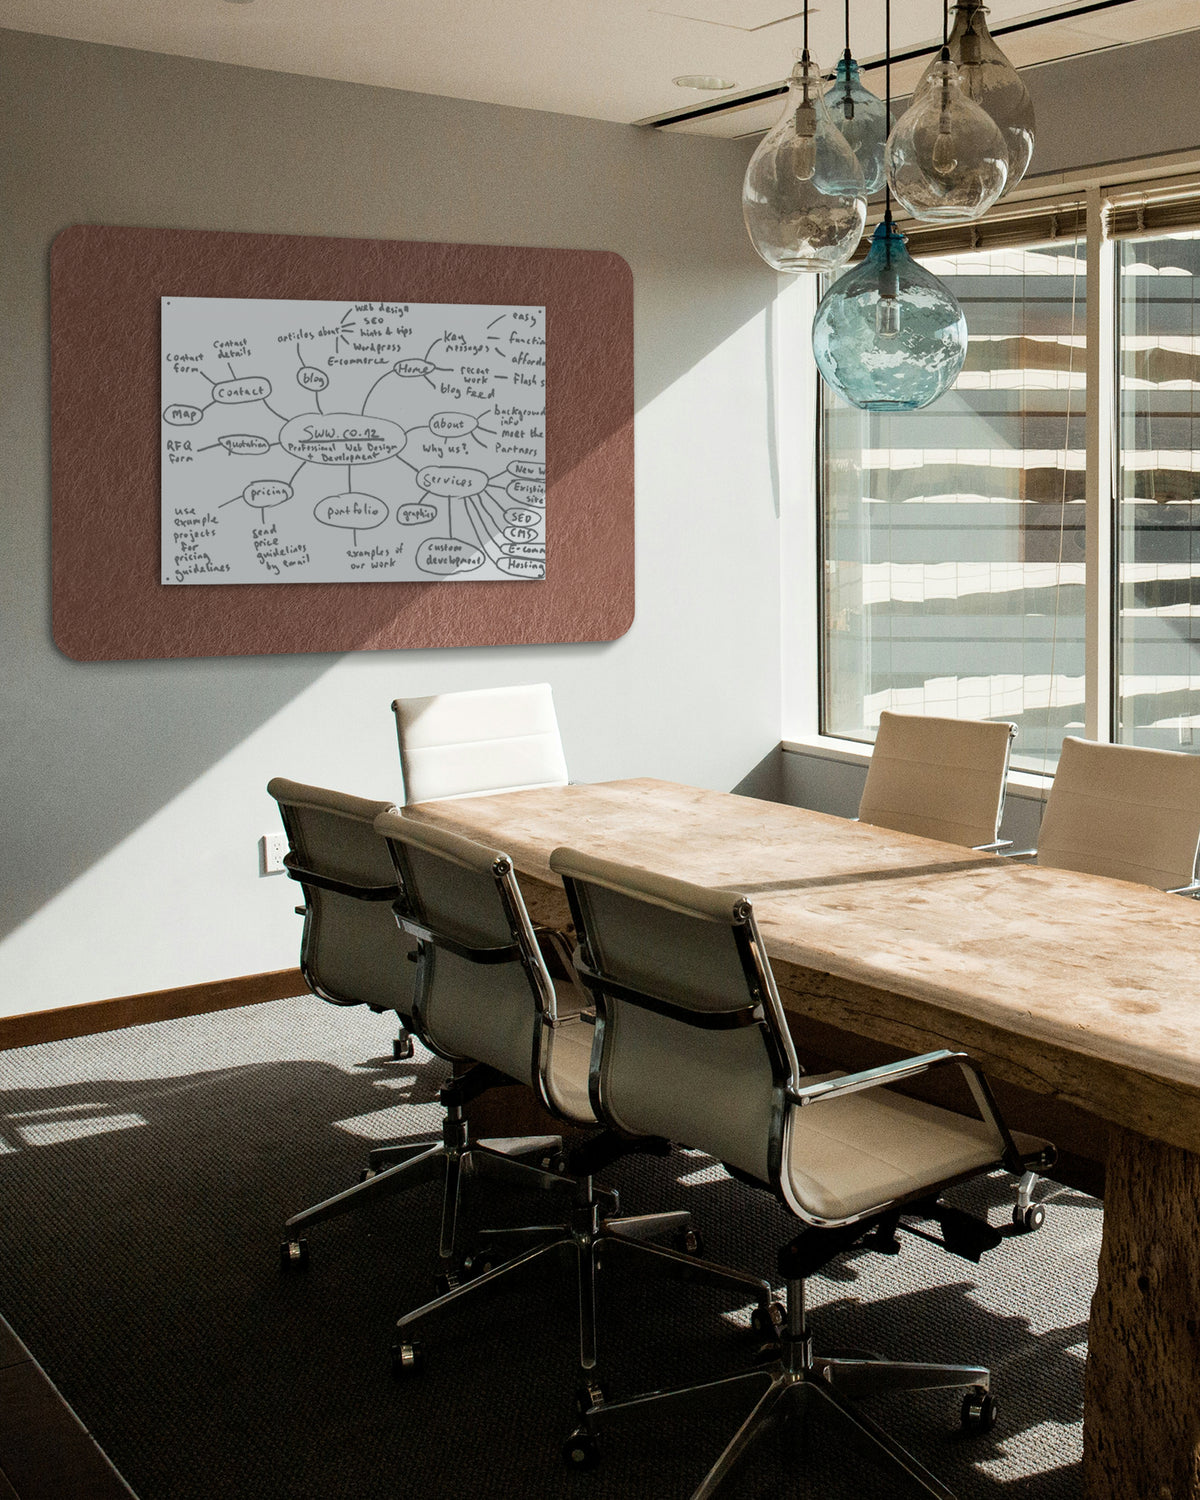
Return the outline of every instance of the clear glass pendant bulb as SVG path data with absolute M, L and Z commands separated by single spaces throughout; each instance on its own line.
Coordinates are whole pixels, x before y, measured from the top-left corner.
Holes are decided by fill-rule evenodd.
M 903 237 L 888 219 L 876 229 L 866 260 L 842 274 L 828 289 L 818 305 L 812 328 L 813 352 L 822 378 L 853 407 L 876 412 L 911 411 L 930 405 L 952 385 L 965 361 L 968 339 L 966 322 L 960 304 L 947 286 L 908 255 Z
M 956 65 L 947 59 L 944 48 L 941 57 L 934 63 L 889 138 L 886 150 L 887 174 L 892 193 L 916 219 L 957 224 L 978 218 L 998 199 L 1007 182 L 1008 154 L 1004 138 L 992 118 L 965 94 Z
M 1007 148 L 1008 168 L 1005 193 L 1015 187 L 1027 171 L 1034 145 L 1034 111 L 1029 92 L 1017 71 L 990 35 L 986 22 L 987 9 L 980 0 L 956 0 L 953 26 L 948 39 L 949 56 L 958 67 L 963 92 L 992 118 L 1000 130 Z M 930 77 L 935 64 L 931 64 L 918 86 L 918 92 Z
M 865 193 L 872 194 L 884 185 L 884 152 L 889 126 L 885 104 L 861 83 L 857 64 L 847 51 L 839 61 L 835 78 L 829 87 L 826 99 L 835 124 L 854 152 L 863 174 Z
M 805 52 L 792 70 L 786 104 L 781 118 L 759 145 L 748 164 L 743 186 L 743 213 L 747 231 L 759 255 L 775 269 L 790 272 L 828 272 L 842 266 L 860 242 L 865 221 L 866 203 L 862 171 L 853 151 L 836 126 L 824 97 L 820 71 Z

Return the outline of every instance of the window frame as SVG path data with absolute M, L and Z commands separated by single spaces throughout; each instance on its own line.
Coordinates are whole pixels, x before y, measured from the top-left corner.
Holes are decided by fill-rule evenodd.
M 1045 242 L 1046 211 L 1074 212 L 1082 200 L 1085 214 L 1086 341 L 1085 364 L 1088 396 L 1085 438 L 1085 732 L 1087 739 L 1115 743 L 1117 731 L 1118 529 L 1117 241 L 1134 205 L 1191 195 L 1200 203 L 1200 153 L 1182 153 L 1149 161 L 1112 165 L 1023 185 L 993 218 L 1029 217 L 1028 243 Z M 797 502 L 784 507 L 781 551 L 784 647 L 783 748 L 856 764 L 869 760 L 872 744 L 825 731 L 825 571 L 823 521 L 823 403 L 807 336 L 818 295 L 815 278 L 798 278 L 805 296 L 784 288 L 776 300 L 776 349 L 803 342 L 807 357 L 797 385 L 795 363 L 778 371 L 780 409 L 804 407 L 804 387 L 810 385 L 814 402 L 807 443 L 792 441 L 791 465 L 781 464 L 781 480 L 793 465 L 800 465 L 799 484 L 784 484 L 782 492 Z M 1010 785 L 1044 790 L 1053 773 L 1010 772 Z M 1116 236 L 1107 232 L 1110 217 L 1119 221 Z M 812 581 L 807 588 L 793 582 L 800 574 Z M 815 649 L 804 651 L 805 640 L 815 642 Z M 790 386 L 793 400 L 783 400 Z

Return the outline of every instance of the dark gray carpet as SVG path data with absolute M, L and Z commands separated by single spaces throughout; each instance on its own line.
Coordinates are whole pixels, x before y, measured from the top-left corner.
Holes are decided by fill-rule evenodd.
M 391 1063 L 389 1018 L 303 998 L 0 1054 L 0 1308 L 143 1500 L 390 1500 L 394 1497 L 574 1496 L 581 1500 L 686 1498 L 737 1423 L 719 1408 L 608 1428 L 603 1465 L 592 1474 L 567 1473 L 558 1454 L 573 1417 L 575 1294 L 567 1266 L 425 1326 L 430 1368 L 417 1381 L 395 1381 L 388 1360 L 394 1316 L 430 1296 L 439 1194 L 422 1187 L 309 1231 L 310 1268 L 290 1277 L 278 1271 L 279 1230 L 286 1215 L 354 1181 L 372 1143 L 433 1132 L 443 1065 L 424 1053 L 414 1063 Z M 1096 1200 L 1062 1192 L 1037 1235 L 1010 1240 L 976 1266 L 906 1236 L 900 1258 L 855 1250 L 812 1284 L 818 1346 L 991 1365 L 1002 1417 L 992 1436 L 966 1439 L 957 1429 L 957 1398 L 946 1392 L 874 1399 L 867 1409 L 966 1500 L 1071 1500 L 1078 1495 L 1083 1356 L 1102 1214 Z M 753 1349 L 744 1307 L 613 1264 L 605 1273 L 602 1331 L 605 1387 L 614 1396 L 741 1369 Z M 678 1152 L 671 1159 L 624 1162 L 611 1175 L 629 1212 L 687 1205 L 704 1231 L 708 1255 L 774 1278 L 774 1253 L 796 1226 L 768 1196 L 736 1184 L 705 1158 Z M 835 1416 L 789 1424 L 730 1492 L 741 1497 L 860 1499 L 910 1494 L 901 1477 L 864 1463 Z M 522 1201 L 470 1183 L 471 1214 L 492 1224 L 544 1218 L 551 1198 L 539 1192 Z M 999 1224 L 1008 1220 L 1012 1186 L 996 1178 L 975 1191 Z

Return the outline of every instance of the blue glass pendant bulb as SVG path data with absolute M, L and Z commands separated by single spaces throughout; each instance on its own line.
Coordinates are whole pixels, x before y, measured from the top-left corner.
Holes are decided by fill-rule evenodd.
M 856 156 L 863 174 L 865 193 L 872 194 L 883 186 L 885 173 L 885 147 L 889 129 L 888 113 L 884 103 L 864 86 L 860 79 L 858 65 L 847 48 L 838 64 L 835 78 L 829 88 L 826 98 L 835 123 Z
M 852 406 L 873 412 L 900 412 L 921 409 L 936 400 L 954 383 L 964 363 L 968 341 L 967 325 L 959 302 L 947 286 L 908 255 L 903 236 L 895 227 L 889 212 L 876 230 L 866 259 L 839 277 L 820 300 L 813 323 L 812 336 L 815 359 L 823 379 Z

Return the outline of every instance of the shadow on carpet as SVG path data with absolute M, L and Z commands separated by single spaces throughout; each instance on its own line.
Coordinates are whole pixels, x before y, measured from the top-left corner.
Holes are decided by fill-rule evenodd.
M 354 1182 L 372 1144 L 436 1133 L 443 1064 L 422 1051 L 409 1063 L 391 1062 L 389 1019 L 305 997 L 0 1054 L 0 1308 L 142 1500 L 392 1500 L 396 1497 L 576 1497 L 580 1500 L 684 1500 L 748 1410 L 703 1409 L 611 1425 L 597 1471 L 567 1472 L 559 1448 L 573 1423 L 576 1317 L 572 1268 L 565 1263 L 423 1325 L 429 1368 L 415 1380 L 395 1380 L 388 1356 L 395 1316 L 433 1295 L 439 1190 L 422 1186 L 311 1229 L 308 1269 L 281 1275 L 277 1249 L 286 1216 Z M 817 1347 L 868 1349 L 899 1358 L 988 1364 L 1002 1413 L 996 1431 L 980 1439 L 960 1434 L 954 1394 L 877 1397 L 863 1406 L 965 1500 L 1074 1500 L 1079 1495 L 1083 1360 L 1102 1216 L 1096 1199 L 1062 1192 L 1037 1235 L 1011 1239 L 976 1266 L 905 1235 L 900 1257 L 853 1250 L 811 1283 Z M 747 1311 L 712 1292 L 648 1278 L 634 1265 L 614 1261 L 601 1278 L 601 1380 L 612 1398 L 744 1369 L 755 1349 Z M 774 1255 L 796 1224 L 769 1196 L 737 1184 L 705 1156 L 678 1151 L 666 1159 L 630 1159 L 607 1174 L 629 1213 L 688 1206 L 705 1235 L 706 1255 L 775 1279 Z M 730 1488 L 731 1495 L 862 1500 L 911 1494 L 902 1476 L 867 1463 L 832 1413 L 787 1424 Z M 553 1219 L 554 1194 L 515 1195 L 468 1182 L 465 1226 Z M 1014 1196 L 1011 1181 L 996 1177 L 976 1186 L 968 1204 L 1006 1222 Z

